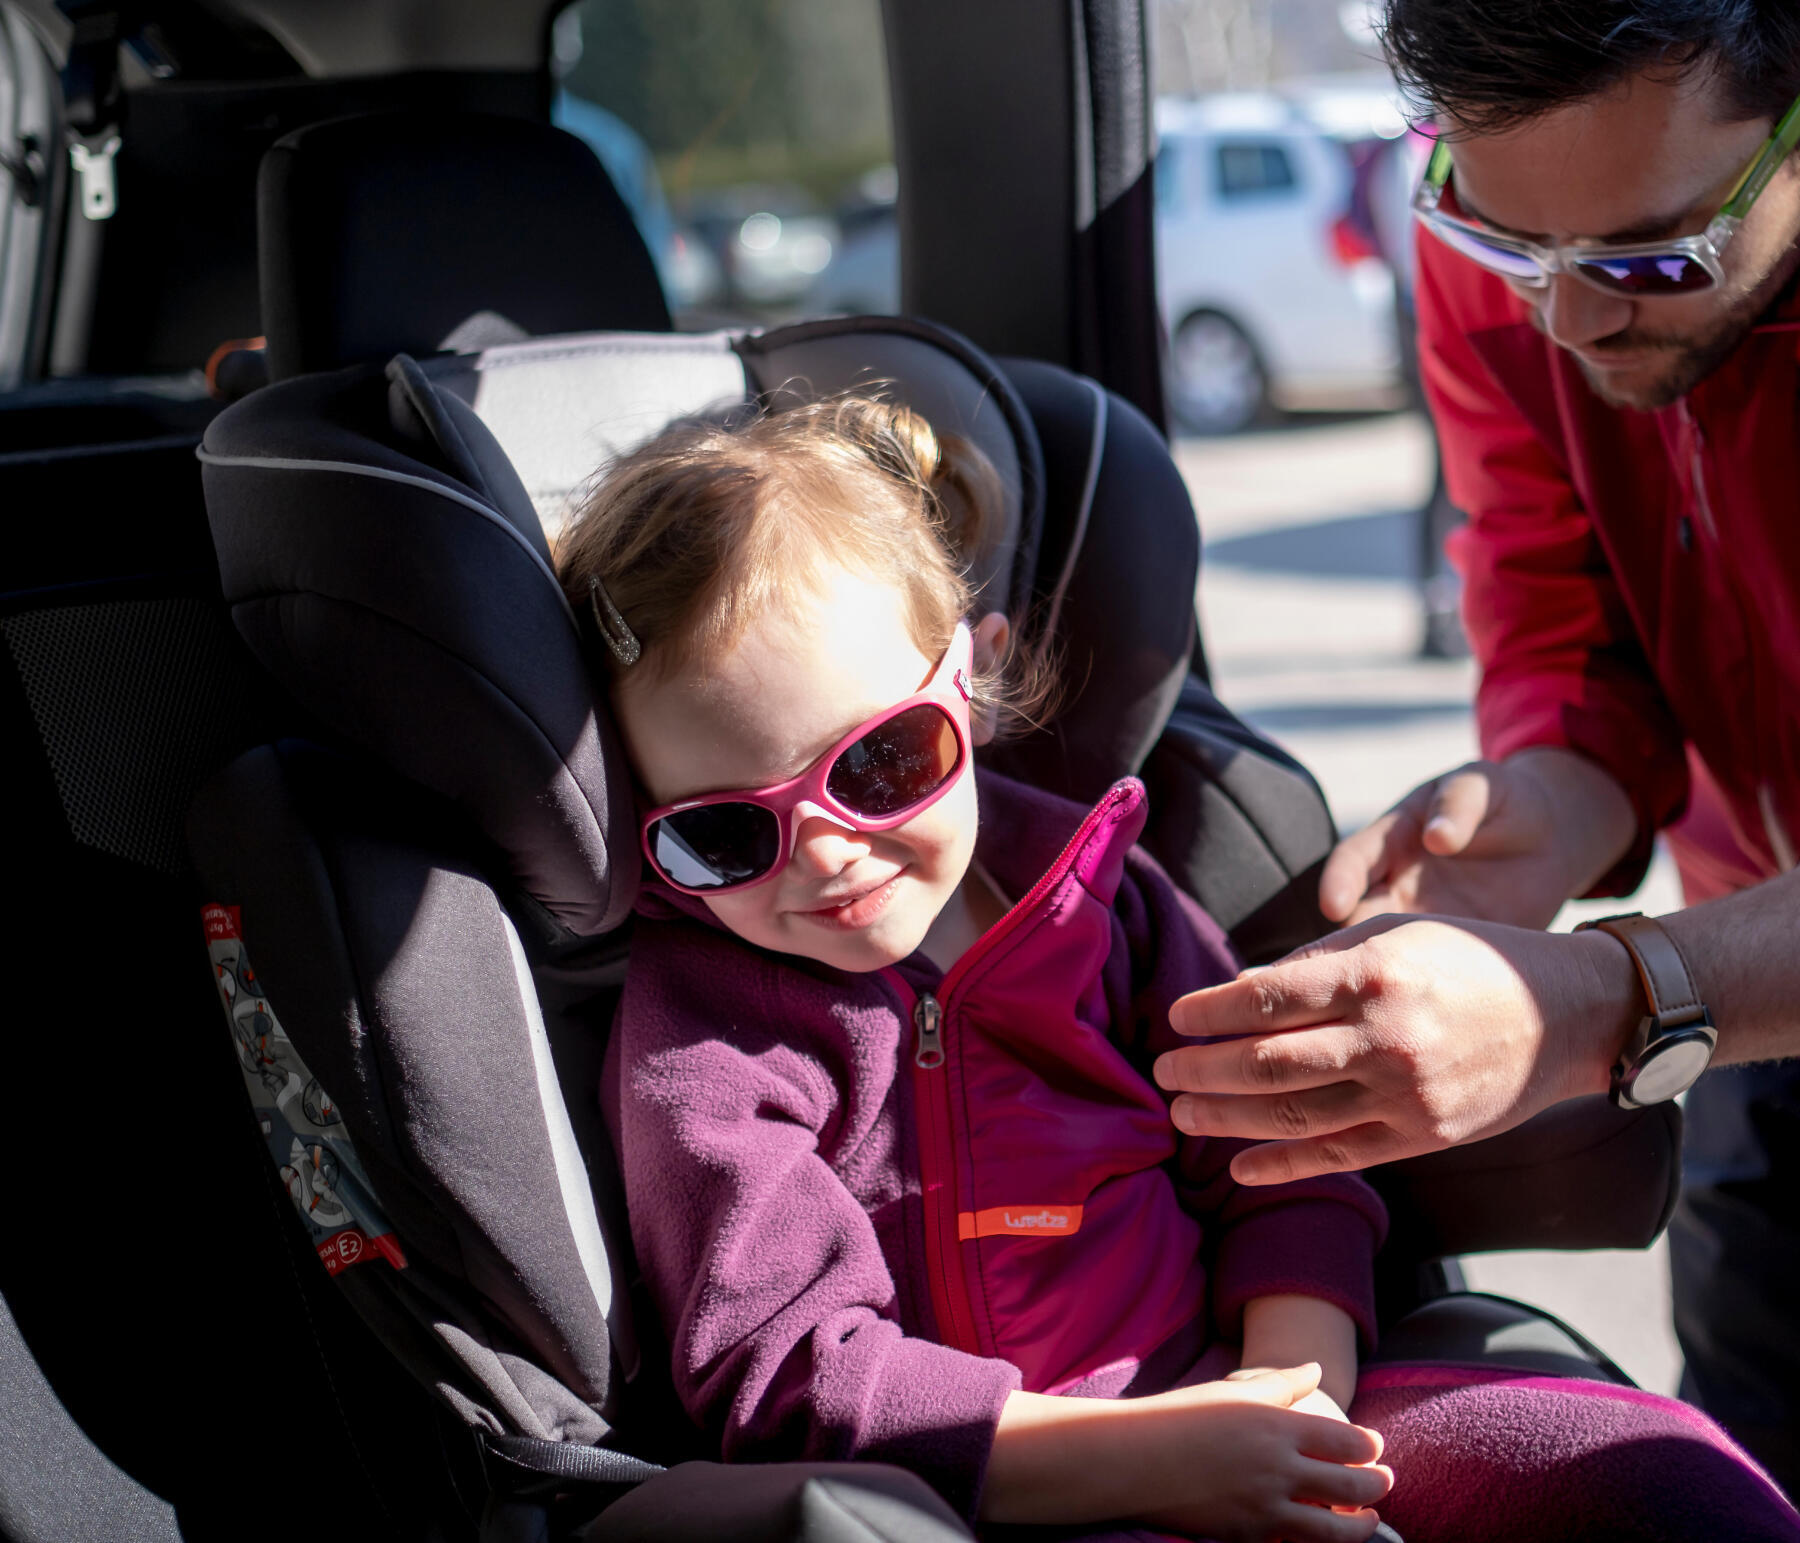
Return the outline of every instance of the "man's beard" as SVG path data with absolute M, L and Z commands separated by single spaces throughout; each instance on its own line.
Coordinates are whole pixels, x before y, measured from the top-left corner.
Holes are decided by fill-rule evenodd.
M 1665 354 L 1666 362 L 1661 372 L 1652 380 L 1625 393 L 1611 385 L 1612 372 L 1601 370 L 1578 358 L 1576 362 L 1593 393 L 1611 406 L 1641 411 L 1655 411 L 1673 405 L 1721 365 L 1753 327 L 1760 311 L 1747 308 L 1728 312 L 1705 335 L 1675 338 L 1631 330 L 1590 346 L 1590 351 L 1629 353 L 1648 350 Z
M 1729 305 L 1703 334 L 1670 335 L 1632 328 L 1588 345 L 1589 352 L 1630 354 L 1644 351 L 1663 354 L 1667 363 L 1657 377 L 1626 392 L 1612 384 L 1613 372 L 1596 369 L 1578 357 L 1575 361 L 1593 392 L 1612 407 L 1651 412 L 1671 406 L 1717 369 L 1733 352 L 1791 281 L 1800 252 L 1790 248 L 1773 270 Z M 1530 319 L 1540 332 L 1544 330 L 1540 313 L 1534 308 Z

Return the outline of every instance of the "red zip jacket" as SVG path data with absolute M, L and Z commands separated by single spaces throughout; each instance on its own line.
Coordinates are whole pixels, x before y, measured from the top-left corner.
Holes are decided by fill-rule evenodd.
M 1017 902 L 945 976 L 921 955 L 867 975 L 753 948 L 723 929 L 699 903 L 647 894 L 609 1053 L 604 1103 L 621 1161 L 634 1246 L 671 1345 L 675 1386 L 690 1415 L 736 1460 L 872 1458 L 912 1468 L 973 1516 L 1000 1408 L 1013 1388 L 1101 1396 L 1160 1391 L 1183 1381 L 1212 1342 L 1238 1339 L 1246 1301 L 1289 1292 L 1336 1302 L 1373 1338 L 1372 1255 L 1385 1223 L 1379 1201 L 1360 1179 L 1339 1176 L 1268 1188 L 1239 1188 L 1226 1171 L 1239 1142 L 1178 1137 L 1147 1071 L 1153 1056 L 1179 1041 L 1166 1020 L 1174 997 L 1236 970 L 1221 932 L 1133 843 L 1145 819 L 1141 783 L 1121 781 L 1092 810 L 983 774 L 978 858 Z
M 1696 755 L 1693 816 L 1684 825 L 1683 875 L 1704 894 L 1769 877 L 1793 865 L 1792 832 L 1800 831 L 1800 343 L 1800 303 L 1792 290 L 1721 365 L 1675 406 L 1649 414 L 1609 407 L 1588 388 L 1573 359 L 1533 328 L 1528 308 L 1503 282 L 1420 232 L 1417 299 L 1422 367 L 1451 498 L 1470 518 L 1452 540 L 1452 557 L 1465 577 L 1464 618 L 1483 673 L 1476 706 L 1483 752 L 1494 759 L 1533 745 L 1567 746 L 1607 768 L 1631 795 L 1640 820 L 1637 845 L 1595 893 L 1624 893 L 1639 883 L 1654 831 L 1680 815 L 1691 791 L 1686 743 Z

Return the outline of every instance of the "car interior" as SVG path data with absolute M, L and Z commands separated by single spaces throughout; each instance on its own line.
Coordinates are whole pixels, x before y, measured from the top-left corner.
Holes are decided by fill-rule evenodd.
M 1313 778 L 1212 694 L 1195 602 L 1203 522 L 1165 442 L 1144 0 L 890 0 L 880 9 L 899 189 L 902 313 L 675 332 L 651 253 L 594 153 L 552 123 L 554 0 L 0 0 L 0 505 L 9 516 L 0 617 L 15 889 L 4 1135 L 9 1201 L 0 1265 L 0 1537 L 11 1543 L 340 1536 L 394 1539 L 968 1538 L 967 1529 L 918 1478 L 874 1465 L 723 1465 L 674 1403 L 653 1317 L 640 1299 L 597 1088 L 607 1024 L 627 969 L 638 860 L 631 788 L 582 637 L 550 570 L 555 518 L 600 462 L 684 414 L 881 382 L 935 425 L 974 438 L 1002 472 L 1009 525 L 979 584 L 1075 682 L 1049 724 L 990 753 L 1010 775 L 1078 799 L 1139 774 L 1155 812 L 1145 843 L 1256 963 L 1326 931 L 1311 896 L 1335 827 Z M 1386 1355 L 1467 1360 L 1495 1353 L 1550 1374 L 1627 1380 L 1593 1345 L 1534 1308 L 1462 1291 L 1456 1256 L 1492 1248 L 1645 1246 L 1673 1206 L 1680 1110 L 1615 1111 L 1602 1099 L 1570 1103 L 1505 1136 L 1375 1172 L 1393 1218 L 1379 1266 Z

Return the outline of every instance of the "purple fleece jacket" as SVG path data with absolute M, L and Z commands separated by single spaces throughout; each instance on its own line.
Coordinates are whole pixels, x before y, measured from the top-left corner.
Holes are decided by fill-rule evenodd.
M 1281 1187 L 1239 1188 L 1226 1169 L 1240 1142 L 1179 1137 L 1148 1074 L 1153 1057 L 1176 1042 L 1167 1009 L 1184 992 L 1232 977 L 1237 965 L 1218 927 L 1133 843 L 1145 820 L 1143 786 L 1127 778 L 1090 810 L 983 773 L 977 859 L 1017 903 L 946 976 L 919 954 L 890 969 L 860 975 L 753 948 L 725 930 L 697 900 L 647 889 L 605 1075 L 604 1103 L 624 1176 L 633 1240 L 672 1347 L 674 1382 L 687 1410 L 733 1460 L 869 1458 L 911 1468 L 973 1517 L 1000 1408 L 1013 1389 L 1108 1397 L 1161 1391 L 1182 1381 L 1210 1343 L 1239 1340 L 1245 1302 L 1281 1292 L 1318 1296 L 1345 1308 L 1373 1341 L 1372 1257 L 1386 1223 L 1377 1197 L 1357 1178 L 1337 1176 Z

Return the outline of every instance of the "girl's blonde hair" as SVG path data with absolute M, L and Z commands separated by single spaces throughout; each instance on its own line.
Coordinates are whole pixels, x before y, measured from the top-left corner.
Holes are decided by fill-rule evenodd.
M 1003 516 L 1001 480 L 984 453 L 960 436 L 937 435 L 917 413 L 872 397 L 844 395 L 738 418 L 682 420 L 607 467 L 557 542 L 556 564 L 567 598 L 579 617 L 610 604 L 642 648 L 642 658 L 627 666 L 616 652 L 595 648 L 616 682 L 626 669 L 663 680 L 722 656 L 769 607 L 793 609 L 817 593 L 824 569 L 835 563 L 900 586 L 909 635 L 923 656 L 937 660 L 975 600 L 968 573 L 1000 536 Z M 973 683 L 978 703 L 1027 720 L 1046 692 L 1007 684 L 1002 666 Z

